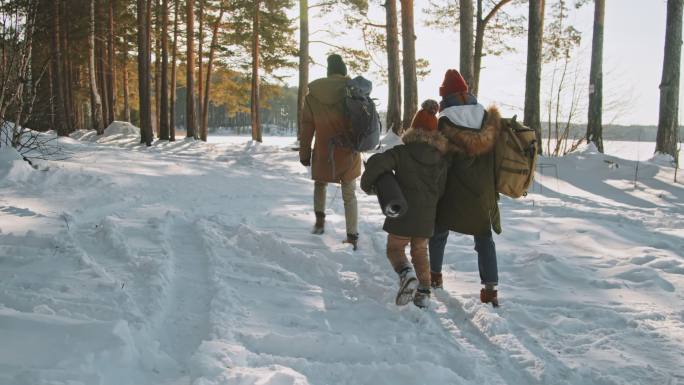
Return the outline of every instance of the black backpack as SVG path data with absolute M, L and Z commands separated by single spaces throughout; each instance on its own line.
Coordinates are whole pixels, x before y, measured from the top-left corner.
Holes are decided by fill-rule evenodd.
M 344 106 L 344 111 L 347 124 L 347 135 L 338 142 L 339 145 L 350 148 L 356 152 L 360 152 L 372 150 L 378 147 L 380 138 L 381 126 L 380 119 L 374 102 L 370 96 L 372 89 L 372 82 L 360 76 L 357 77 L 348 81 L 345 91 Z

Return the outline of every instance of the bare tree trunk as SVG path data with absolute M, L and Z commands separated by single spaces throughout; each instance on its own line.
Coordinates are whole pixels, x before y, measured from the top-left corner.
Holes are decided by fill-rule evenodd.
M 109 124 L 115 120 L 115 102 L 116 92 L 115 87 L 116 83 L 115 72 L 115 63 L 114 56 L 115 58 L 114 37 L 114 0 L 109 0 L 108 19 L 108 62 L 107 81 L 108 85 L 107 89 L 109 97 L 108 98 L 109 105 L 108 112 L 108 116 Z
M 195 111 L 195 98 L 194 91 L 195 87 L 194 80 L 194 39 L 191 32 L 186 39 L 187 44 L 186 65 L 186 123 L 187 137 L 195 137 L 196 118 Z M 194 31 L 194 0 L 186 0 L 186 19 L 187 17 L 186 28 L 187 31 Z
M 91 100 L 92 122 L 92 128 L 100 135 L 104 133 L 104 129 L 102 117 L 102 101 L 97 86 L 95 56 L 95 0 L 90 0 L 90 16 L 89 47 L 89 68 L 90 80 Z
M 175 111 L 176 99 L 177 55 L 178 20 L 179 16 L 179 0 L 174 0 L 174 32 L 173 39 L 172 60 L 171 85 L 169 127 L 169 141 L 175 141 Z
M 309 33 L 308 10 L 308 0 L 300 0 L 299 4 L 300 18 L 300 35 L 299 58 L 299 81 L 298 90 L 297 113 L 297 140 L 300 141 L 301 131 L 301 126 L 302 114 L 309 81 Z
M 218 29 L 221 24 L 224 12 L 224 7 L 222 2 L 221 4 L 219 14 L 219 16 L 213 28 L 209 55 L 206 76 L 206 85 L 204 89 L 204 99 L 202 104 L 203 108 L 202 110 L 201 135 L 201 140 L 207 141 L 208 123 L 208 116 L 209 102 L 211 79 L 211 74 L 215 51 L 215 48 L 217 44 L 218 34 Z
M 63 74 L 62 72 L 64 98 L 65 126 L 67 133 L 71 133 L 74 129 L 75 121 L 73 106 L 73 93 L 71 75 L 71 68 L 72 68 L 69 49 L 68 38 L 68 22 L 67 25 L 62 25 L 61 32 L 62 45 L 61 43 L 62 64 Z M 60 20 L 66 20 L 65 9 L 65 1 L 60 0 Z
M 390 128 L 396 135 L 400 134 L 402 127 L 401 105 L 402 101 L 401 88 L 401 68 L 399 54 L 399 38 L 397 8 L 397 0 L 386 0 L 385 4 L 386 16 L 386 37 L 388 64 L 388 102 L 386 122 L 388 131 Z
M 161 11 L 160 0 L 156 0 L 154 10 L 155 8 L 156 20 L 154 34 L 154 50 L 155 54 L 154 75 L 154 106 L 153 119 L 154 131 L 157 137 L 160 138 L 161 113 L 160 115 L 161 103 L 161 40 Z
M 667 0 L 667 15 L 664 60 L 660 90 L 660 103 L 658 129 L 656 143 L 656 152 L 669 154 L 677 158 L 677 151 L 679 124 L 678 117 L 682 35 L 682 14 L 683 0 Z
M 404 84 L 404 108 L 403 123 L 404 129 L 408 128 L 417 109 L 418 100 L 417 93 L 416 59 L 415 50 L 414 13 L 414 7 L 413 0 L 401 0 L 402 34 L 402 46 L 403 44 L 402 56 Z
M 251 91 L 251 117 L 252 139 L 259 142 L 262 142 L 262 138 L 261 125 L 259 113 L 260 105 L 260 83 L 259 79 L 260 53 L 259 30 L 260 32 L 260 8 L 261 0 L 255 0 L 252 33 L 252 68 Z
M 124 120 L 131 123 L 131 116 L 129 96 L 129 89 L 128 58 L 128 42 L 125 42 L 124 48 L 123 59 L 123 85 L 124 107 Z
M 104 12 L 104 2 L 107 0 L 97 0 L 96 9 L 96 48 L 98 75 L 98 89 L 101 91 L 100 94 L 102 102 L 102 118 L 103 124 L 106 128 L 111 123 L 109 120 L 109 113 L 110 105 L 108 96 L 109 96 L 107 80 L 107 74 L 110 69 L 107 64 L 107 51 L 105 43 L 106 27 Z
M 599 152 L 603 153 L 602 122 L 602 87 L 603 83 L 602 74 L 602 67 L 604 24 L 605 4 L 605 0 L 595 0 L 594 21 L 593 32 L 591 65 L 590 74 L 589 101 L 587 131 L 586 138 L 595 144 Z
M 202 103 L 203 93 L 203 53 L 204 31 L 204 16 L 205 0 L 199 0 L 198 19 L 198 51 L 197 49 L 198 57 L 198 98 L 197 96 L 198 111 L 200 115 L 199 128 L 196 138 L 200 138 L 202 135 L 202 128 L 201 117 L 203 109 Z
M 169 140 L 169 116 L 168 83 L 168 4 L 168 0 L 163 0 L 162 4 L 161 33 L 161 61 L 160 96 L 160 108 L 159 113 L 160 117 L 159 136 L 161 140 Z
M 473 58 L 473 76 L 472 83 L 469 83 L 471 93 L 477 96 L 479 92 L 479 87 L 480 75 L 482 67 L 482 62 L 485 32 L 488 24 L 496 15 L 501 8 L 513 0 L 499 0 L 485 16 L 483 13 L 483 0 L 477 0 L 476 28 Z
M 63 85 L 63 73 L 60 40 L 60 30 L 61 26 L 60 19 L 60 1 L 53 1 L 52 28 L 52 56 L 51 60 L 52 64 L 52 77 L 54 105 L 55 117 L 54 121 L 55 129 L 59 136 L 68 136 L 68 131 L 65 120 L 65 101 Z M 20 122 L 15 123 L 20 125 Z
M 150 4 L 151 0 L 137 0 L 138 26 L 138 67 L 139 89 L 139 104 L 141 132 L 141 142 L 149 146 L 151 145 L 153 138 L 151 110 L 150 79 L 150 47 L 149 30 L 151 26 L 149 22 Z
M 542 69 L 542 46 L 543 34 L 544 0 L 529 0 L 529 7 L 528 47 L 527 58 L 527 65 L 524 116 L 524 124 L 536 131 L 539 154 L 542 150 L 540 112 L 541 73 Z
M 459 70 L 469 86 L 473 85 L 473 71 L 474 67 L 473 60 L 473 0 L 459 0 L 459 4 L 460 14 L 459 18 L 460 32 L 460 53 Z

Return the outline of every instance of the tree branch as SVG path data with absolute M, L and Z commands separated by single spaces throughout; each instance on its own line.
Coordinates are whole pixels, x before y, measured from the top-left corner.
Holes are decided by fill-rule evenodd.
M 511 0 L 501 0 L 494 6 L 483 20 L 483 24 L 487 24 L 495 15 L 502 7 L 511 2 Z

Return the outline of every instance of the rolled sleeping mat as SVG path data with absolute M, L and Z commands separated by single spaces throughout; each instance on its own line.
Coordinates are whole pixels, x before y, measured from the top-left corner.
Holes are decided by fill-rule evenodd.
M 384 215 L 390 218 L 400 218 L 408 211 L 408 204 L 395 176 L 393 173 L 385 173 L 378 178 L 375 184 L 375 188 L 380 206 Z

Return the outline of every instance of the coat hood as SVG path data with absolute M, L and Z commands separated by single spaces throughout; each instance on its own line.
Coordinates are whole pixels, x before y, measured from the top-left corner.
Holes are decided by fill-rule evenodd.
M 493 106 L 486 110 L 480 105 L 473 105 L 469 106 L 458 106 L 450 107 L 442 111 L 440 115 L 438 126 L 439 131 L 445 136 L 449 143 L 449 152 L 461 152 L 471 156 L 477 156 L 490 152 L 493 148 L 500 131 L 501 125 L 501 118 L 498 109 Z M 477 125 L 478 118 L 480 123 Z
M 309 95 L 319 101 L 321 104 L 332 105 L 339 103 L 345 96 L 345 90 L 347 83 L 350 79 L 350 77 L 334 74 L 329 77 L 318 79 L 310 83 L 308 87 L 309 89 Z
M 429 131 L 411 128 L 402 135 L 402 140 L 412 157 L 417 161 L 424 164 L 433 164 L 439 162 L 448 151 L 449 143 L 447 139 L 439 131 Z M 412 144 L 424 144 L 431 147 L 436 151 L 425 151 L 425 146 L 412 146 Z

